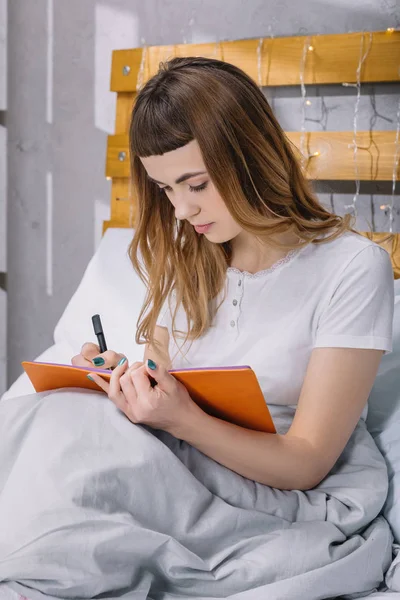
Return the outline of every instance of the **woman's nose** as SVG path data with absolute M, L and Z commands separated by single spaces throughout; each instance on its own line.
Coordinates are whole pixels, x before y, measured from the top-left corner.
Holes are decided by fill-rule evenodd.
M 199 212 L 198 208 L 193 207 L 189 204 L 183 202 L 175 206 L 175 215 L 176 219 L 181 220 L 187 220 L 192 221 Z

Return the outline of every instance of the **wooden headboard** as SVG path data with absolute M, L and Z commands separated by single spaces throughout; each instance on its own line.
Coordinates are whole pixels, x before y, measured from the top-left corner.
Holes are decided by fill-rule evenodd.
M 271 37 L 202 44 L 180 44 L 172 46 L 157 46 L 113 51 L 110 90 L 117 92 L 115 134 L 108 137 L 106 161 L 106 177 L 112 180 L 111 209 L 109 221 L 104 222 L 103 233 L 109 227 L 135 227 L 135 202 L 129 180 L 130 171 L 128 136 L 129 120 L 137 92 L 158 70 L 160 62 L 175 56 L 201 56 L 220 59 L 240 67 L 261 86 L 284 86 L 301 84 L 300 68 L 301 60 L 303 65 L 302 79 L 304 84 L 354 83 L 360 60 L 360 47 L 368 48 L 360 73 L 359 83 L 372 82 L 399 82 L 398 58 L 400 54 L 400 31 L 389 29 L 385 31 L 330 35 L 317 35 L 276 38 Z M 355 166 L 353 158 L 353 131 L 314 131 L 310 132 L 286 132 L 291 141 L 308 157 L 305 165 L 307 178 L 323 180 L 355 180 Z M 395 131 L 357 131 L 357 167 L 359 180 L 392 181 L 398 141 Z M 391 254 L 395 280 L 400 277 L 400 234 L 394 233 L 362 233 L 384 247 Z M 395 179 L 399 179 L 399 167 Z

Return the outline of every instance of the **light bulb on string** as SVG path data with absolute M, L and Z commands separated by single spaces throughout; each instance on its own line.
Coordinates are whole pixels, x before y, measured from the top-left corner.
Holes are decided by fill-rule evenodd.
M 224 61 L 224 57 L 223 48 L 222 44 L 220 40 L 217 40 L 215 44 L 214 51 L 214 58 L 215 58 L 221 61 Z
M 396 120 L 396 132 L 394 145 L 395 145 L 393 165 L 392 178 L 392 188 L 390 204 L 387 205 L 389 216 L 389 232 L 393 234 L 393 226 L 394 218 L 393 214 L 394 208 L 394 199 L 396 187 L 397 175 L 399 165 L 400 153 L 400 139 L 399 141 L 400 133 L 400 100 L 399 100 L 397 109 Z
M 263 83 L 262 78 L 262 55 L 264 39 L 260 36 L 257 48 L 257 65 L 258 83 L 258 87 L 262 87 Z
M 263 77 L 263 58 L 266 53 L 264 49 L 264 44 L 265 38 L 260 37 L 257 47 L 257 67 L 258 85 L 261 89 L 265 83 L 265 86 L 267 83 L 267 77 Z M 272 39 L 275 36 L 271 32 L 269 37 Z M 267 28 L 271 31 L 271 25 Z
M 305 40 L 301 57 L 300 64 L 299 76 L 301 89 L 301 96 L 302 100 L 301 111 L 300 145 L 301 163 L 302 168 L 304 169 L 308 156 L 306 151 L 305 142 L 305 136 L 306 130 L 305 126 L 306 120 L 306 88 L 304 83 L 304 79 L 306 63 L 307 59 L 308 51 L 310 47 L 310 35 Z
M 136 86 L 136 90 L 139 91 L 142 89 L 144 81 L 144 72 L 147 54 L 147 47 L 145 43 L 145 38 L 141 38 L 142 47 L 142 51 L 141 62 L 139 67 Z
M 310 100 L 306 98 L 306 87 L 304 83 L 304 77 L 308 51 L 314 50 L 314 47 L 310 43 L 310 36 L 308 36 L 305 41 L 301 58 L 300 65 L 299 79 L 300 79 L 302 103 L 301 108 L 301 126 L 300 145 L 301 165 L 304 169 L 307 160 L 321 155 L 319 151 L 309 154 L 306 147 L 305 140 L 306 129 L 305 125 L 307 120 L 306 115 L 306 106 L 310 106 L 312 104 Z M 321 123 L 317 118 L 316 122 Z
M 359 170 L 357 158 L 358 145 L 357 142 L 357 125 L 361 92 L 361 70 L 370 50 L 372 42 L 372 33 L 370 32 L 369 44 L 365 52 L 363 52 L 364 46 L 364 40 L 365 34 L 362 32 L 360 43 L 360 53 L 359 62 L 356 73 L 357 84 L 343 83 L 344 86 L 357 88 L 357 94 L 355 104 L 353 120 L 353 137 L 352 144 L 348 146 L 353 149 L 353 158 L 355 173 L 355 182 L 356 188 L 352 203 L 344 206 L 345 210 L 350 210 L 356 218 L 357 216 L 357 203 L 360 191 L 360 185 Z

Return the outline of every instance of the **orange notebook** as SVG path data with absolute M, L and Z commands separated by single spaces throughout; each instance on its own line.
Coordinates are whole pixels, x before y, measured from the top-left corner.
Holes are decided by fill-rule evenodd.
M 255 373 L 249 366 L 229 366 L 227 367 L 211 367 L 182 369 L 169 371 L 174 377 L 184 384 L 193 400 L 206 412 L 211 415 L 249 429 L 273 433 L 277 433 L 274 424 Z M 106 381 L 110 380 L 112 372 L 108 370 L 50 363 L 23 361 L 22 365 L 37 392 L 68 387 L 79 387 L 99 391 L 99 387 L 87 378 L 88 373 L 94 372 L 102 376 Z

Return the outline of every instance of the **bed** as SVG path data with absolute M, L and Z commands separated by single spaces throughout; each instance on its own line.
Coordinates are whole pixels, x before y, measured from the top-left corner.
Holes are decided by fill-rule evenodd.
M 395 294 L 393 353 L 384 356 L 370 398 L 366 433 L 362 424 L 355 434 L 365 441 L 369 433 L 380 452 L 364 472 L 363 457 L 351 444 L 345 449 L 354 472 L 358 470 L 366 481 L 367 504 L 373 506 L 374 475 L 379 476 L 377 465 L 382 455 L 389 477 L 387 500 L 368 531 L 362 533 L 342 516 L 338 517 L 334 535 L 321 528 L 331 526 L 323 519 L 294 519 L 288 527 L 288 545 L 262 553 L 261 515 L 266 516 L 271 544 L 276 524 L 284 526 L 283 507 L 287 508 L 293 497 L 277 490 L 269 492 L 212 461 L 187 445 L 143 426 L 132 426 L 102 394 L 78 391 L 36 394 L 24 373 L 0 399 L 0 439 L 10 440 L 3 448 L 0 480 L 0 600 L 59 598 L 152 599 L 231 597 L 238 600 L 279 599 L 350 598 L 363 584 L 365 593 L 356 597 L 400 600 L 400 318 L 400 259 L 399 234 L 375 232 L 371 237 L 388 251 L 392 259 Z M 104 236 L 81 281 L 54 330 L 54 344 L 35 360 L 66 363 L 79 351 L 83 341 L 95 341 L 90 316 L 100 312 L 108 345 L 126 355 L 130 362 L 143 359 L 143 346 L 136 346 L 133 334 L 146 289 L 131 267 L 127 251 L 133 233 L 132 206 L 123 172 L 113 177 L 111 220 L 104 225 Z M 345 489 L 349 473 L 338 468 L 325 485 L 332 506 L 339 501 L 338 487 Z M 297 495 L 298 511 L 317 506 L 316 494 L 302 492 Z M 331 536 L 330 557 L 323 559 L 317 547 L 321 534 Z M 145 515 L 150 502 L 164 518 L 150 522 Z M 122 96 L 117 106 L 117 121 L 121 124 L 121 110 L 133 100 Z M 360 552 L 337 553 L 347 544 L 360 544 Z M 312 566 L 304 575 L 301 564 L 309 559 Z M 133 501 L 136 512 L 134 520 L 126 506 Z M 302 555 L 295 550 L 305 545 L 310 551 Z M 9 523 L 11 514 L 18 514 L 18 522 Z M 132 497 L 132 481 L 140 483 Z M 181 503 L 173 504 L 177 489 Z M 64 428 L 57 426 L 61 412 Z M 191 507 L 183 521 L 182 510 Z M 48 465 L 35 471 L 35 464 Z M 47 531 L 53 534 L 49 545 Z M 145 564 L 142 556 L 151 557 Z

